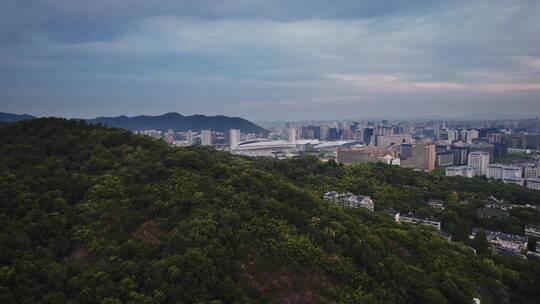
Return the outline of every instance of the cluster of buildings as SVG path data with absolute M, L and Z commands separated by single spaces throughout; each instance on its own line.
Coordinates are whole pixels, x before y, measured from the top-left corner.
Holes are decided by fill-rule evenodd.
M 170 144 L 180 146 L 200 144 L 242 155 L 255 156 L 289 157 L 300 154 L 314 154 L 325 160 L 333 159 L 338 162 L 346 164 L 378 162 L 426 171 L 441 167 L 446 168 L 446 176 L 462 176 L 466 177 L 483 176 L 540 190 L 540 172 L 539 159 L 535 162 L 509 165 L 490 163 L 493 159 L 511 153 L 519 153 L 533 155 L 540 147 L 540 122 L 534 121 L 520 123 L 513 121 L 470 122 L 462 121 L 409 121 L 393 122 L 383 120 L 379 122 L 346 122 L 294 124 L 290 123 L 268 127 L 269 134 L 244 134 L 238 129 L 233 129 L 223 132 L 208 130 L 177 132 L 170 130 L 164 133 L 154 130 L 140 131 L 139 133 L 166 140 Z
M 540 148 L 540 122 L 532 120 L 521 123 L 513 121 L 492 121 L 488 122 L 472 121 L 411 121 L 391 122 L 384 120 L 378 122 L 347 122 L 298 125 L 289 124 L 271 128 L 271 136 L 282 137 L 293 129 L 299 140 L 317 140 L 321 142 L 320 147 L 314 147 L 318 154 L 345 164 L 378 162 L 426 171 L 430 171 L 437 167 L 446 167 L 448 176 L 463 176 L 470 177 L 488 174 L 486 165 L 490 164 L 490 160 L 513 153 L 525 153 L 532 154 Z M 534 189 L 539 185 L 535 178 L 539 177 L 538 170 L 531 174 L 522 176 L 524 178 L 532 178 L 529 187 Z M 334 148 L 333 151 L 321 151 L 322 145 Z M 508 178 L 506 182 L 515 182 Z M 525 179 L 523 185 L 528 186 Z
M 483 202 L 483 207 L 479 207 L 475 212 L 476 217 L 481 218 L 486 218 L 490 219 L 495 218 L 506 218 L 510 215 L 508 211 L 514 208 L 512 204 L 503 200 L 496 199 L 496 198 L 492 196 Z
M 493 231 L 477 228 L 473 228 L 472 234 L 469 238 L 474 239 L 478 231 L 483 230 L 485 231 L 488 243 L 494 253 L 509 256 L 515 256 L 524 257 L 526 252 L 529 239 L 533 238 L 540 241 L 540 227 L 535 225 L 524 225 L 524 236 L 505 233 L 497 231 Z M 476 216 L 479 218 L 498 219 L 510 217 L 509 210 L 515 207 L 525 207 L 523 206 L 513 205 L 506 201 L 497 199 L 493 196 L 484 201 L 484 205 L 476 210 Z
M 482 230 L 485 232 L 487 241 L 490 248 L 492 249 L 493 253 L 499 254 L 505 256 L 512 256 L 525 257 L 526 251 L 527 253 L 528 237 L 488 230 L 477 228 L 473 228 L 472 234 L 470 238 L 473 239 L 477 236 L 478 232 Z
M 474 239 L 479 231 L 484 230 L 488 244 L 494 254 L 509 256 L 525 257 L 529 240 L 533 238 L 540 241 L 540 226 L 534 225 L 525 225 L 524 230 L 524 236 L 477 228 L 473 228 L 470 238 Z M 398 212 L 392 209 L 383 210 L 381 211 L 390 215 L 396 223 L 402 223 L 429 226 L 436 230 L 446 239 L 451 240 L 452 236 L 443 230 L 441 220 L 430 216 L 424 216 L 410 212 Z M 349 192 L 341 193 L 334 191 L 324 193 L 323 199 L 328 202 L 339 205 L 344 208 L 366 208 L 371 211 L 374 211 L 374 204 L 372 200 L 369 196 L 355 195 Z M 485 200 L 483 206 L 476 210 L 476 216 L 480 218 L 488 218 L 509 217 L 508 211 L 515 206 L 506 201 L 497 199 L 492 196 Z M 434 209 L 445 210 L 445 201 L 437 199 L 429 199 L 426 205 Z
M 488 152 L 480 151 L 476 151 L 469 153 L 467 158 L 468 166 L 452 166 L 446 168 L 446 176 L 461 176 L 465 177 L 484 176 L 490 179 L 502 180 L 503 182 L 515 184 L 526 187 L 531 189 L 540 190 L 540 163 L 520 163 L 508 165 L 495 163 L 490 163 L 491 156 Z
M 368 196 L 360 195 L 355 195 L 349 192 L 343 193 L 339 193 L 335 191 L 331 191 L 324 194 L 324 200 L 338 205 L 345 208 L 361 208 L 359 207 L 365 208 L 373 212 L 374 210 L 374 203 L 372 199 Z

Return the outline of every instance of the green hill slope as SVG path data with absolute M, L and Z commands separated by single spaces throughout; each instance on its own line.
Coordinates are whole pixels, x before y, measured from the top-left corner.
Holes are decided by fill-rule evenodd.
M 302 158 L 282 162 L 266 159 L 247 159 L 201 147 L 181 149 L 121 130 L 87 125 L 83 122 L 58 119 L 37 119 L 0 126 L 0 303 L 191 303 L 471 303 L 473 297 L 481 298 L 484 303 L 523 303 L 539 296 L 540 267 L 538 261 L 478 256 L 464 244 L 449 242 L 429 228 L 395 224 L 384 214 L 362 210 L 345 210 L 321 201 L 321 193 L 329 189 L 348 189 L 371 195 L 384 206 L 401 207 L 420 203 L 408 199 L 461 190 L 468 195 L 486 195 L 483 191 L 461 181 L 440 178 L 445 189 L 434 187 L 433 176 L 385 166 L 357 166 L 345 168 L 334 163 L 323 164 L 314 159 Z M 512 188 L 505 192 L 524 200 L 535 197 L 532 193 L 512 194 Z

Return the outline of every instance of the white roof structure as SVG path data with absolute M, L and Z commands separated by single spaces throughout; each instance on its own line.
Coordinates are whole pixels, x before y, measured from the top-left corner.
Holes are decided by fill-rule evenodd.
M 318 139 L 298 139 L 297 141 L 296 139 L 296 144 L 299 145 L 308 145 L 306 144 L 316 145 L 320 144 L 320 140 Z
M 271 156 L 276 153 L 288 153 L 296 150 L 296 144 L 281 140 L 255 139 L 257 140 L 252 140 L 240 142 L 232 152 L 238 154 L 253 156 Z
M 315 146 L 314 149 L 334 149 L 341 146 L 348 145 L 352 145 L 358 143 L 358 141 L 354 140 L 340 140 L 336 141 L 330 141 L 324 142 Z

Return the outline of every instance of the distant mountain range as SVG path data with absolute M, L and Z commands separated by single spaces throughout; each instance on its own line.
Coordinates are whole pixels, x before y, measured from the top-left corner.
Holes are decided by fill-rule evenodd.
M 166 131 L 170 129 L 177 131 L 189 131 L 187 130 L 198 131 L 206 129 L 225 132 L 230 129 L 239 129 L 243 132 L 248 133 L 262 133 L 267 131 L 265 129 L 245 119 L 237 117 L 196 115 L 188 116 L 184 116 L 178 113 L 169 113 L 157 116 L 149 116 L 145 115 L 130 117 L 125 116 L 109 117 L 99 117 L 85 120 L 92 124 L 100 123 L 112 127 L 116 127 L 126 129 L 133 131 L 138 130 L 157 130 Z M 4 113 L 0 112 L 0 122 L 12 122 L 36 118 L 32 115 Z
M 16 114 L 0 112 L 0 122 L 4 122 L 7 123 L 21 121 L 31 119 L 37 118 L 31 115 L 25 114 Z
M 190 116 L 186 116 L 176 113 L 168 113 L 160 116 L 146 116 L 146 115 L 131 117 L 124 116 L 112 117 L 102 117 L 86 120 L 90 123 L 101 123 L 111 127 L 117 127 L 132 130 L 149 130 L 151 129 L 165 131 L 172 129 L 175 131 L 189 131 L 187 130 L 198 131 L 208 129 L 219 131 L 226 131 L 230 129 L 239 129 L 243 132 L 250 133 L 263 133 L 265 129 L 249 121 L 239 117 L 215 116 L 196 115 Z

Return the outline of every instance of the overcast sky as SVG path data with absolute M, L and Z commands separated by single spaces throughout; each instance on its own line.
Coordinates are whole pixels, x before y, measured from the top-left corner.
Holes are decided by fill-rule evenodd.
M 340 0 L 230 0 L 149 1 L 143 0 L 0 0 L 0 111 L 47 116 L 83 117 L 148 114 L 161 114 L 167 112 L 234 115 L 254 120 L 287 120 L 380 117 L 472 117 L 527 117 L 540 116 L 540 0 L 476 0 L 472 1 L 400 0 L 382 1 Z

